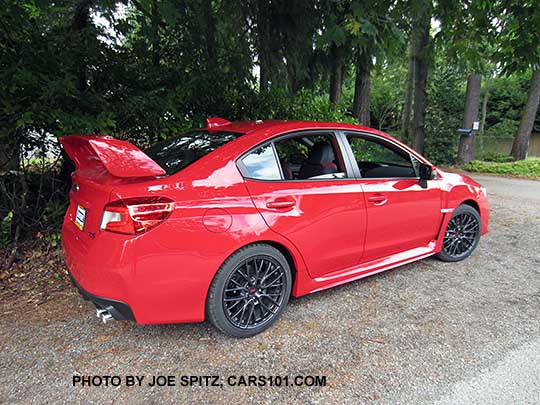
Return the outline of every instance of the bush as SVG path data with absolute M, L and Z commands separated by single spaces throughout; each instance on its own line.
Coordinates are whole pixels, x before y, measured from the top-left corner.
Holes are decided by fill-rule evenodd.
M 519 125 L 519 121 L 504 119 L 504 120 L 488 128 L 483 136 L 488 137 L 502 138 L 506 138 L 510 139 L 514 137 Z
M 487 153 L 483 156 L 482 160 L 488 162 L 498 162 L 496 163 L 512 162 L 513 160 L 512 156 L 496 153 Z
M 457 67 L 447 64 L 442 59 L 439 66 L 431 73 L 428 90 L 428 106 L 425 119 L 425 130 L 426 134 L 424 155 L 435 164 L 451 164 L 456 161 L 459 138 L 456 130 L 462 126 L 463 112 L 463 103 L 465 99 L 465 90 L 466 76 Z
M 512 162 L 497 162 L 475 161 L 468 164 L 464 165 L 464 169 L 469 171 L 508 175 L 514 175 L 532 178 L 540 178 L 540 158 L 528 158 L 530 159 Z

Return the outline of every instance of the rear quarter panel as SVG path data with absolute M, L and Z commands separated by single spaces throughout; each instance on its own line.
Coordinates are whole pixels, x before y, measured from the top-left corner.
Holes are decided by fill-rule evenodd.
M 243 246 L 256 242 L 268 241 L 282 245 L 291 253 L 298 273 L 305 273 L 305 266 L 300 254 L 290 242 L 269 229 L 251 199 L 234 161 L 222 160 L 218 154 L 213 160 L 205 159 L 168 178 L 166 183 L 155 181 L 140 185 L 119 188 L 114 191 L 115 198 L 125 198 L 140 195 L 163 195 L 175 200 L 175 211 L 167 221 L 134 240 L 135 259 L 128 301 L 139 323 L 160 323 L 193 322 L 204 320 L 206 295 L 213 279 L 219 268 L 230 255 Z

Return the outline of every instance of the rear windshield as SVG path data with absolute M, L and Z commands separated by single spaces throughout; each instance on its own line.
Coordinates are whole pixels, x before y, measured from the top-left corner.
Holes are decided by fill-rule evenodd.
M 207 154 L 242 135 L 243 134 L 235 132 L 219 131 L 211 132 L 203 130 L 195 130 L 159 142 L 144 152 L 165 170 L 169 176 L 181 170 Z

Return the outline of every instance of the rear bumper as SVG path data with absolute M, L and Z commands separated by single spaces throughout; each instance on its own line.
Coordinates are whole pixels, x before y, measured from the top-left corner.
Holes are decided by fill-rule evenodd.
M 95 305 L 97 309 L 106 310 L 112 315 L 114 319 L 119 320 L 128 320 L 135 321 L 135 318 L 131 309 L 128 304 L 123 302 L 107 298 L 97 296 L 90 293 L 83 289 L 75 279 L 70 272 L 69 276 L 73 285 L 77 288 L 79 292 L 85 300 L 89 300 Z
M 118 234 L 102 232 L 90 240 L 69 220 L 65 220 L 62 233 L 62 244 L 64 260 L 71 276 L 82 295 L 94 303 L 99 310 L 113 307 L 108 312 L 116 319 L 131 319 L 140 324 L 195 322 L 204 321 L 206 294 L 214 273 L 209 270 L 220 267 L 203 256 L 191 257 L 182 250 L 180 252 L 166 249 L 161 241 L 148 234 L 133 238 Z M 179 237 L 174 241 L 182 241 Z M 166 226 L 160 226 L 166 231 Z

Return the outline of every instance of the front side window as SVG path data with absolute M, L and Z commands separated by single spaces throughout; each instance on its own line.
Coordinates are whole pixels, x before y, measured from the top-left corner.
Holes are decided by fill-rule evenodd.
M 358 166 L 362 178 L 412 178 L 417 177 L 416 172 L 411 160 L 409 153 L 394 145 L 378 138 L 359 135 L 346 135 L 352 150 Z
M 334 136 L 327 134 L 304 134 L 280 139 L 255 149 L 241 160 L 244 175 L 250 178 L 264 180 L 307 180 L 334 179 L 346 177 L 343 165 Z

